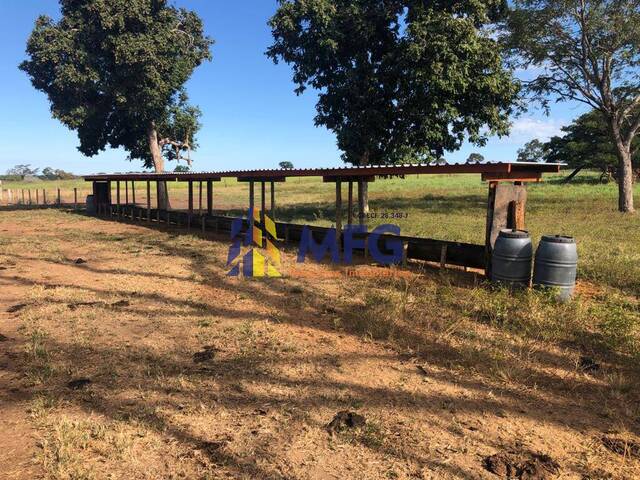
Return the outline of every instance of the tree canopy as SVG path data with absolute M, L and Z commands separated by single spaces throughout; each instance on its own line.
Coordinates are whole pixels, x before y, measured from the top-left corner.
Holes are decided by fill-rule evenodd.
M 57 22 L 46 16 L 39 17 L 27 44 L 28 59 L 19 65 L 30 77 L 35 88 L 47 94 L 53 116 L 78 134 L 80 152 L 91 157 L 107 147 L 122 147 L 129 152 L 131 159 L 141 159 L 147 168 L 154 167 L 160 172 L 164 166 L 162 152 L 167 159 L 176 159 L 196 146 L 194 137 L 199 127 L 199 110 L 189 105 L 184 85 L 196 67 L 210 58 L 211 40 L 205 35 L 201 19 L 193 12 L 171 6 L 164 0 L 61 0 L 61 17 Z
M 508 117 L 517 94 L 518 84 L 504 67 L 492 27 L 505 11 L 504 0 L 441 2 L 426 2 L 415 0 L 370 1 L 360 0 L 280 0 L 278 11 L 270 21 L 274 41 L 266 54 L 276 62 L 283 61 L 291 65 L 297 94 L 302 94 L 308 86 L 319 91 L 315 123 L 335 132 L 343 160 L 352 164 L 391 163 L 409 158 L 425 160 L 440 158 L 444 152 L 458 149 L 465 139 L 482 146 L 490 134 L 505 134 L 508 130 Z
M 582 167 L 587 168 L 594 168 L 605 170 L 609 166 L 616 166 L 618 162 L 615 146 L 610 136 L 608 127 L 600 112 L 593 110 L 580 116 L 569 125 L 562 128 L 564 136 L 554 136 L 545 145 L 545 159 L 550 162 L 563 162 L 574 168 Z M 632 151 L 632 160 L 635 165 L 640 165 L 640 157 L 639 153 L 640 141 L 636 136 Z
M 633 197 L 631 149 L 640 126 L 640 0 L 514 0 L 506 25 L 505 44 L 512 54 L 511 59 L 522 68 L 534 67 L 539 73 L 533 80 L 525 84 L 526 91 L 547 107 L 550 100 L 569 100 L 585 103 L 600 113 L 607 124 L 611 141 L 614 145 L 619 167 L 619 210 L 625 212 L 634 212 Z
M 525 144 L 522 148 L 518 150 L 518 154 L 517 159 L 518 162 L 545 162 L 545 154 L 544 143 L 537 139 L 533 139 Z

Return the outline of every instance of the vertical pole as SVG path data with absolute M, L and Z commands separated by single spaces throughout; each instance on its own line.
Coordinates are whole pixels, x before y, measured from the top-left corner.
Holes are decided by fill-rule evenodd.
M 132 180 L 131 182 L 132 190 L 132 202 L 135 206 L 136 202 L 135 187 L 135 181 Z
M 24 189 L 21 189 L 21 193 L 22 203 L 24 206 L 25 202 L 25 193 Z
M 340 252 L 342 232 L 342 183 L 339 179 L 336 182 L 336 240 L 337 246 Z
M 348 185 L 348 225 L 352 225 L 353 223 L 353 182 L 349 180 Z
M 28 199 L 29 205 L 32 205 L 32 198 L 31 191 L 32 190 L 28 189 Z M 0 196 L 1 198 L 1 193 Z
M 255 207 L 254 202 L 254 182 L 250 180 L 249 185 L 249 219 L 248 217 L 249 230 L 248 232 L 249 238 L 253 239 L 254 215 L 253 211 Z
M 156 214 L 157 222 L 160 223 L 160 184 L 157 180 L 156 183 L 156 203 L 157 207 Z M 168 215 L 167 217 L 167 224 L 168 222 Z
M 147 204 L 147 221 L 150 222 L 151 220 L 151 192 L 150 181 L 147 181 L 146 184 Z
M 264 228 L 266 211 L 266 184 L 263 180 L 261 183 L 261 210 L 260 219 L 262 227 Z
M 210 216 L 214 215 L 213 214 L 213 183 L 210 179 L 207 182 L 207 214 Z
M 60 188 L 58 188 L 57 191 L 57 203 L 59 207 L 61 204 L 61 197 Z
M 364 202 L 363 194 L 364 188 L 364 181 L 358 181 L 358 207 L 359 225 L 366 225 Z
M 193 211 L 193 181 L 189 180 L 191 181 L 188 181 L 188 211 L 187 228 L 189 229 L 191 228 L 191 224 Z
M 36 195 L 36 205 L 39 205 L 39 190 L 37 189 L 35 189 Z
M 46 189 L 43 189 L 43 201 L 44 205 L 47 205 L 46 193 Z
M 74 209 L 76 212 L 78 208 L 77 201 L 77 188 L 74 188 Z
M 113 216 L 112 203 L 112 186 L 111 181 L 107 181 L 107 197 L 108 195 L 107 201 L 107 205 L 105 205 L 105 208 L 108 208 L 109 212 L 109 216 Z
M 125 180 L 124 182 L 125 184 L 125 205 L 128 205 L 129 203 L 129 188 L 128 186 L 129 182 Z
M 199 183 L 199 216 L 202 217 L 203 203 L 203 183 L 201 180 Z
M 272 181 L 270 184 L 270 193 L 271 197 L 270 200 L 271 214 L 271 218 L 275 223 L 276 219 L 276 213 L 275 208 L 276 210 L 275 203 L 275 182 Z
M 116 207 L 118 219 L 120 216 L 120 204 L 121 200 L 120 191 L 120 182 L 119 179 L 116 183 Z

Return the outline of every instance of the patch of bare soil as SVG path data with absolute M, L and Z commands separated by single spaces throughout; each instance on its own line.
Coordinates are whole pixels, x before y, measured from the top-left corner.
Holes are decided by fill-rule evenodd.
M 508 480 L 514 479 L 523 480 L 548 480 L 552 478 L 556 478 L 560 471 L 560 467 L 551 457 L 547 455 L 529 452 L 509 452 L 507 453 L 500 453 L 484 458 L 484 465 L 487 470 L 501 478 Z
M 435 479 L 556 478 L 583 480 L 589 478 L 639 479 L 640 460 L 634 457 L 640 429 L 635 372 L 622 367 L 616 358 L 594 355 L 579 361 L 582 351 L 543 340 L 519 337 L 490 324 L 479 322 L 452 300 L 473 294 L 473 279 L 435 271 L 396 281 L 368 275 L 361 278 L 343 275 L 339 268 L 313 264 L 295 265 L 295 251 L 283 251 L 283 273 L 293 266 L 309 275 L 276 279 L 237 279 L 227 276 L 228 238 L 192 234 L 47 211 L 40 213 L 3 212 L 0 240 L 0 264 L 15 266 L 0 273 L 0 354 L 0 479 L 161 478 L 218 479 Z M 626 444 L 601 440 L 610 431 L 624 431 Z

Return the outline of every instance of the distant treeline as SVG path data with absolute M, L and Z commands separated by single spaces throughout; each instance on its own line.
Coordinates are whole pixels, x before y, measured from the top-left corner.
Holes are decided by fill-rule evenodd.
M 0 175 L 0 180 L 5 181 L 27 181 L 50 180 L 64 180 L 78 178 L 73 173 L 67 172 L 61 169 L 54 169 L 50 167 L 46 167 L 40 172 L 40 168 L 32 168 L 30 164 L 21 164 L 7 170 L 6 175 Z

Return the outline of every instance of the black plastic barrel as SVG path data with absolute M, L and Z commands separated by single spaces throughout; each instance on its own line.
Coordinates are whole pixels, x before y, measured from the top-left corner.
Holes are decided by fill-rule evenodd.
M 505 229 L 500 231 L 495 244 L 492 255 L 492 264 L 491 277 L 493 281 L 514 287 L 527 287 L 530 285 L 532 264 L 533 250 L 531 239 L 528 232 L 520 230 Z
M 97 212 L 94 195 L 88 195 L 86 198 L 86 213 L 89 215 L 96 215 Z
M 534 285 L 537 286 L 558 288 L 559 292 L 559 298 L 563 300 L 569 299 L 573 294 L 575 289 L 577 270 L 578 257 L 577 248 L 575 240 L 571 237 L 556 235 L 554 236 L 543 236 L 538 247 L 536 252 L 534 272 Z

